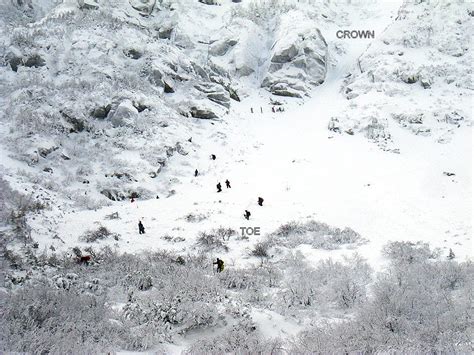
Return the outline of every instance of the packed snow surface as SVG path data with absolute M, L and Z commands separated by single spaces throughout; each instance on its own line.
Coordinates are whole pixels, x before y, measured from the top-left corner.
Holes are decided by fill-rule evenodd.
M 266 93 L 260 93 L 232 105 L 231 111 L 224 121 L 215 124 L 205 120 L 199 121 L 192 139 L 192 152 L 176 159 L 166 172 L 173 179 L 175 194 L 169 198 L 116 202 L 112 206 L 90 211 L 67 211 L 54 218 L 54 224 L 46 227 L 40 217 L 33 221 L 35 237 L 43 247 L 52 243 L 51 237 L 57 233 L 65 242 L 54 241 L 54 246 L 61 249 L 78 244 L 78 238 L 86 230 L 96 228 L 99 223 L 122 236 L 117 246 L 125 253 L 153 249 L 169 249 L 184 253 L 189 250 L 198 232 L 224 226 L 240 231 L 240 227 L 260 227 L 262 236 L 251 236 L 248 242 L 230 240 L 230 253 L 221 256 L 239 267 L 255 261 L 246 257 L 246 251 L 264 236 L 285 222 L 312 219 L 340 227 L 348 226 L 370 241 L 357 250 L 377 269 L 382 264 L 380 248 L 389 241 L 404 240 L 414 241 L 423 240 L 443 249 L 451 248 L 460 258 L 472 256 L 472 165 L 472 134 L 470 126 L 459 129 L 454 140 L 446 144 L 434 144 L 430 138 L 417 136 L 401 128 L 392 128 L 392 135 L 398 143 L 399 153 L 385 152 L 359 135 L 335 134 L 327 130 L 328 120 L 348 110 L 349 103 L 340 92 L 342 81 L 371 41 L 359 39 L 348 41 L 346 53 L 334 67 L 330 68 L 326 82 L 312 91 L 311 98 L 302 104 L 287 100 L 284 112 L 272 112 Z M 381 34 L 393 16 L 399 4 L 392 3 L 376 17 L 371 18 L 371 27 Z M 314 260 L 342 253 L 352 253 L 354 250 L 322 251 L 302 247 L 302 251 Z M 198 223 L 187 223 L 184 218 L 190 213 L 207 217 Z M 223 186 L 226 179 L 230 180 L 232 188 L 217 194 L 215 185 L 220 181 Z M 166 235 L 185 238 L 183 243 L 170 243 L 161 238 Z M 137 235 L 137 220 L 142 220 L 148 232 L 144 235 Z M 362 21 L 360 13 L 354 13 L 351 20 L 354 28 Z M 121 220 L 106 220 L 105 216 L 118 211 Z M 245 209 L 253 214 L 248 222 L 242 217 Z M 324 34 L 327 38 L 336 37 L 332 27 Z M 259 196 L 265 199 L 263 208 L 256 205 Z M 454 172 L 455 176 L 448 177 L 442 172 Z M 216 154 L 217 160 L 210 160 L 210 154 Z M 199 170 L 199 177 L 194 177 L 194 169 Z M 134 159 L 130 156 L 124 153 L 124 159 Z

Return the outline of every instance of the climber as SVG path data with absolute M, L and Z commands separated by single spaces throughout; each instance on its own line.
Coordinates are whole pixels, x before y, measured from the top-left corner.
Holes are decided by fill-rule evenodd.
M 218 258 L 217 258 L 216 262 L 213 262 L 214 265 L 217 265 L 217 273 L 219 273 L 223 271 L 224 269 L 224 261 Z
M 145 234 L 145 230 L 144 226 L 140 220 L 138 224 L 139 230 L 139 234 Z
M 212 160 L 216 160 L 216 155 L 215 154 L 211 154 L 211 158 Z
M 244 217 L 248 220 L 249 220 L 251 213 L 247 210 L 245 210 Z
M 225 182 L 227 188 L 231 188 L 230 181 L 227 179 Z
M 272 106 L 272 112 L 275 113 L 275 108 L 276 107 Z
M 220 182 L 216 185 L 217 189 L 217 192 L 222 192 L 222 187 Z
M 263 206 L 264 199 L 262 197 L 258 197 L 258 204 L 259 206 Z
M 196 169 L 194 173 L 194 176 L 197 177 L 199 173 L 197 169 Z

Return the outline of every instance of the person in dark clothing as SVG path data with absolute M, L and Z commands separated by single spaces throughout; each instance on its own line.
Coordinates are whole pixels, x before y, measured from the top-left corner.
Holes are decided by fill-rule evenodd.
M 258 197 L 258 204 L 259 206 L 263 206 L 264 199 L 262 197 Z
M 231 186 L 229 180 L 226 180 L 225 183 L 227 188 L 231 188 Z
M 223 271 L 224 269 L 224 261 L 218 258 L 217 258 L 216 262 L 213 262 L 214 265 L 217 265 L 217 272 L 219 273 Z
M 216 155 L 215 154 L 211 154 L 211 158 L 212 160 L 216 160 Z
M 251 213 L 247 210 L 246 209 L 244 215 L 245 219 L 249 220 Z
M 220 182 L 216 185 L 217 189 L 217 192 L 221 192 L 222 191 L 222 187 Z
M 144 226 L 140 220 L 138 224 L 139 230 L 139 234 L 145 234 L 145 230 Z
M 275 108 L 276 107 L 272 106 L 272 112 L 275 113 Z
M 253 108 L 251 106 L 251 112 L 253 115 Z
M 199 173 L 197 169 L 196 169 L 194 173 L 194 176 L 197 177 Z

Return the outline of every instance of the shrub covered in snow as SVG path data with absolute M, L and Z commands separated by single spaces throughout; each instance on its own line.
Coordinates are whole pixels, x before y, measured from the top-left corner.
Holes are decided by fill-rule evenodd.
M 246 319 L 227 330 L 221 335 L 208 339 L 199 340 L 184 353 L 187 354 L 225 354 L 229 353 L 244 354 L 284 354 L 282 347 L 282 341 L 275 339 L 265 339 L 260 333 L 254 324 L 250 321 Z
M 312 307 L 324 305 L 333 306 L 344 309 L 364 302 L 366 298 L 366 290 L 367 286 L 371 280 L 371 270 L 366 261 L 356 254 L 351 257 L 344 258 L 342 262 L 336 262 L 331 259 L 319 262 L 315 267 L 310 267 L 305 261 L 300 253 L 290 254 L 286 261 L 287 266 L 283 283 L 283 287 L 280 293 L 281 301 L 285 308 L 291 308 Z
M 284 246 L 288 248 L 293 248 L 304 243 L 310 245 L 314 248 L 329 249 L 327 250 L 337 249 L 344 245 L 360 245 L 366 241 L 355 231 L 347 227 L 343 229 L 332 227 L 324 223 L 312 220 L 305 223 L 291 222 L 282 225 L 274 232 L 270 236 L 268 242 L 271 245 L 275 245 Z
M 436 259 L 439 255 L 439 250 L 432 250 L 428 243 L 418 242 L 403 241 L 401 242 L 392 242 L 384 246 L 383 251 L 384 255 L 388 257 L 393 263 L 398 264 L 407 264 L 423 262 L 427 261 L 430 259 Z
M 209 232 L 200 232 L 197 239 L 196 244 L 198 246 L 204 250 L 207 251 L 215 250 L 228 251 L 228 247 L 225 243 L 225 239 L 229 239 L 231 235 L 235 234 L 235 231 L 231 229 L 220 228 L 218 229 L 214 229 Z
M 398 263 L 395 259 L 386 270 L 380 274 L 372 287 L 372 296 L 356 313 L 354 319 L 336 324 L 329 324 L 304 331 L 294 344 L 292 351 L 300 353 L 355 352 L 380 352 L 395 351 L 409 353 L 431 353 L 435 352 L 464 353 L 472 351 L 472 343 L 473 313 L 471 303 L 473 292 L 474 267 L 472 263 L 458 263 L 451 261 L 432 260 L 422 257 L 408 262 Z
M 33 195 L 28 196 L 20 193 L 11 188 L 10 184 L 4 179 L 0 177 L 0 221 L 6 223 L 10 226 L 14 238 L 17 238 L 24 242 L 30 242 L 30 228 L 26 221 L 27 214 L 38 212 L 48 207 L 42 200 L 35 199 Z M 6 233 L 2 233 L 2 237 L 6 237 Z
M 7 295 L 1 318 L 2 335 L 1 350 L 32 353 L 89 353 L 113 351 L 123 346 L 122 337 L 125 333 L 124 327 L 118 320 L 118 314 L 111 309 L 105 297 L 98 297 L 66 287 L 51 288 L 47 283 L 39 283 L 25 286 L 20 290 Z
M 89 243 L 96 242 L 96 241 L 106 239 L 112 236 L 113 237 L 117 240 L 118 240 L 118 236 L 115 234 L 109 231 L 106 227 L 102 226 L 101 226 L 94 230 L 90 230 L 84 233 L 79 239 L 82 241 Z

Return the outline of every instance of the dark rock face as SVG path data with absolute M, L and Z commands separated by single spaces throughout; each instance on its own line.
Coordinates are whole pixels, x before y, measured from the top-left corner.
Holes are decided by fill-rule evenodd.
M 135 49 L 130 49 L 124 52 L 124 54 L 128 57 L 135 60 L 139 59 L 144 55 L 141 52 Z
M 199 0 L 199 2 L 200 2 L 207 5 L 218 5 L 218 4 L 217 0 Z
M 418 77 L 414 75 L 412 76 L 408 76 L 404 81 L 409 84 L 413 84 L 417 82 L 418 81 Z
M 32 67 L 36 68 L 41 67 L 46 65 L 46 63 L 44 59 L 40 56 L 36 54 L 31 56 L 24 62 L 24 65 L 27 67 Z
M 46 61 L 38 54 L 34 54 L 30 56 L 25 59 L 18 50 L 14 50 L 6 55 L 6 59 L 8 63 L 13 71 L 17 72 L 19 67 L 23 66 L 31 68 L 37 68 L 42 67 L 46 65 Z
M 21 57 L 15 57 L 17 56 L 10 58 L 9 62 L 11 69 L 15 72 L 17 72 L 19 65 L 20 67 L 23 63 L 23 62 Z
M 174 93 L 175 91 L 173 87 L 172 86 L 171 82 L 168 80 L 163 80 L 164 86 L 164 92 L 167 93 Z
M 200 109 L 196 107 L 192 107 L 190 110 L 190 112 L 191 116 L 195 118 L 206 119 L 214 119 L 219 117 L 215 114 L 215 113 L 208 109 Z
M 209 93 L 207 96 L 209 99 L 210 100 L 214 102 L 227 108 L 230 108 L 230 101 L 227 93 L 221 93 L 223 92 L 217 93 L 218 92 L 214 93 Z
M 277 84 L 270 86 L 269 91 L 273 94 L 278 96 L 282 96 L 300 98 L 302 97 L 300 92 L 294 89 L 289 85 L 285 83 L 277 83 Z
M 227 108 L 231 107 L 230 106 L 230 95 L 222 85 L 211 83 L 201 83 L 195 86 L 196 89 L 206 94 L 206 95 L 209 100 Z
M 76 117 L 71 113 L 66 111 L 60 111 L 61 114 L 63 118 L 70 127 L 69 131 L 71 133 L 84 131 L 86 127 L 84 120 Z
M 105 196 L 109 199 L 113 201 L 121 201 L 127 199 L 136 198 L 140 198 L 140 194 L 138 192 L 134 191 L 130 191 L 124 192 L 117 189 L 105 189 L 100 192 L 100 193 Z
M 237 39 L 231 38 L 225 38 L 225 39 L 217 41 L 212 44 L 209 49 L 210 54 L 214 56 L 222 56 L 226 54 L 230 49 L 238 43 Z
M 109 199 L 113 201 L 121 201 L 125 199 L 126 199 L 126 197 L 121 191 L 114 189 L 105 189 L 100 192 L 100 193 L 107 197 Z
M 111 104 L 108 104 L 108 105 L 95 108 L 96 109 L 92 110 L 91 115 L 92 117 L 100 119 L 105 119 L 110 111 L 111 107 Z
M 41 157 L 45 158 L 50 154 L 58 149 L 58 147 L 56 146 L 53 146 L 49 147 L 41 147 L 37 149 L 38 153 Z

